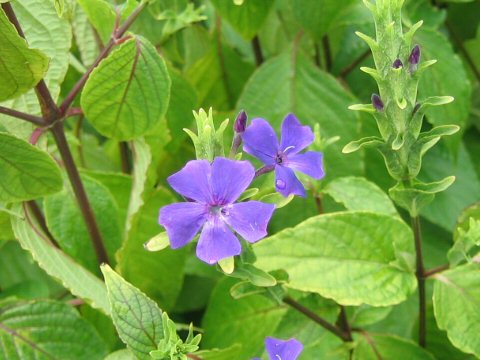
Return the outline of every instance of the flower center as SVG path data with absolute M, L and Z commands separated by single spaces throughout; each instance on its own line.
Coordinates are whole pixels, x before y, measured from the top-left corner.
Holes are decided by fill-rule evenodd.
M 209 214 L 216 217 L 217 216 L 221 215 L 222 216 L 228 216 L 229 214 L 229 210 L 226 206 L 220 205 L 213 205 L 209 206 Z
M 275 163 L 278 165 L 283 165 L 287 159 L 286 155 L 281 151 L 279 151 L 276 156 L 275 159 Z

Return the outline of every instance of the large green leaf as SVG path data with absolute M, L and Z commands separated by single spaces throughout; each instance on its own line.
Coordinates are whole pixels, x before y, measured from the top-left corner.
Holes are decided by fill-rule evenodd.
M 435 358 L 428 352 L 417 345 L 413 341 L 394 336 L 386 335 L 376 335 L 364 333 L 358 342 L 353 354 L 353 360 L 376 360 L 380 359 L 397 360 L 402 360 L 406 359 L 413 360 L 435 360 Z
M 480 307 L 480 263 L 477 262 L 455 268 L 451 270 L 435 275 L 434 296 L 433 294 L 435 318 L 440 329 L 446 330 L 449 339 L 453 345 L 465 352 L 473 354 L 480 358 L 480 339 L 478 335 L 480 332 L 480 313 L 478 310 Z
M 99 48 L 97 43 L 95 40 L 95 32 L 93 28 L 90 24 L 87 16 L 85 12 L 82 8 L 77 6 L 74 12 L 72 22 L 73 33 L 75 40 L 76 45 L 77 45 L 82 63 L 85 66 L 90 66 L 95 60 L 99 52 Z
M 103 265 L 101 268 L 105 278 L 111 309 L 111 315 L 120 337 L 130 350 L 135 354 L 138 359 L 150 359 L 149 352 L 157 349 L 158 342 L 163 338 L 162 315 L 162 311 L 158 308 L 157 304 L 136 288 L 127 282 L 107 265 Z
M 29 47 L 37 49 L 46 55 L 50 59 L 47 72 L 44 79 L 55 101 L 60 93 L 60 86 L 64 79 L 69 65 L 69 52 L 71 44 L 71 26 L 67 20 L 59 17 L 55 8 L 53 0 L 18 0 L 10 2 L 25 34 Z M 21 111 L 32 114 L 40 115 L 40 109 L 37 98 L 33 89 L 15 99 L 4 101 L 1 105 Z M 26 139 L 31 135 L 33 129 L 33 125 L 4 115 L 0 115 L 0 122 L 8 131 Z
M 349 11 L 351 6 L 355 3 L 355 0 L 338 0 L 333 2 L 329 0 L 290 0 L 293 13 L 296 19 L 301 25 L 305 29 L 310 32 L 318 39 L 319 39 L 329 31 L 340 24 L 342 20 Z
M 120 140 L 129 140 L 141 136 L 156 126 L 167 111 L 170 93 L 170 80 L 165 63 L 156 50 L 145 38 L 135 37 L 122 44 L 97 66 L 88 79 L 81 96 L 81 104 L 86 116 L 93 126 L 103 135 Z
M 78 205 L 76 198 L 71 189 L 67 189 L 62 192 L 45 198 L 44 204 L 46 221 L 49 229 L 52 234 L 66 254 L 68 254 L 86 268 L 94 273 L 99 273 L 98 262 L 86 225 Z M 97 181 L 87 176 L 82 176 L 82 180 L 91 206 L 97 221 L 109 258 L 113 263 L 115 254 L 121 244 L 122 239 L 117 206 L 114 198 L 107 188 Z
M 241 359 L 249 359 L 262 353 L 264 349 L 264 338 L 271 335 L 278 325 L 286 310 L 284 307 L 280 307 L 272 301 L 259 295 L 255 295 L 244 298 L 235 301 L 229 294 L 230 287 L 236 283 L 232 278 L 223 278 L 213 292 L 202 322 L 202 326 L 205 331 L 202 341 L 204 348 L 225 348 L 237 343 L 242 345 L 241 354 L 236 358 Z
M 107 352 L 107 347 L 91 324 L 81 318 L 76 310 L 64 303 L 49 301 L 23 302 L 4 301 L 0 303 L 0 358 L 12 360 L 61 359 L 81 360 L 88 359 L 102 359 Z
M 29 48 L 24 39 L 19 36 L 15 28 L 9 21 L 2 8 L 0 11 L 0 32 L 2 35 L 0 38 L 0 47 L 2 50 L 2 58 L 0 64 L 0 101 L 2 101 L 14 98 L 24 93 L 30 89 L 42 79 L 48 68 L 48 59 L 41 51 Z
M 380 213 L 393 216 L 397 215 L 397 212 L 392 202 L 389 198 L 376 184 L 369 181 L 364 178 L 358 177 L 342 177 L 329 182 L 323 191 L 332 197 L 338 202 L 342 203 L 348 210 L 362 210 Z
M 0 178 L 0 201 L 5 202 L 21 201 L 34 199 L 60 191 L 63 185 L 60 169 L 53 159 L 47 153 L 12 135 L 4 133 L 0 133 L 0 173 L 2 174 Z
M 364 212 L 346 212 L 313 217 L 292 228 L 286 229 L 258 243 L 253 246 L 257 259 L 256 266 L 266 271 L 284 269 L 289 275 L 288 287 L 305 291 L 316 292 L 327 298 L 331 298 L 344 305 L 354 305 L 367 304 L 375 306 L 384 306 L 397 304 L 405 300 L 412 293 L 416 286 L 416 281 L 413 270 L 414 264 L 414 255 L 412 234 L 407 225 L 397 218 L 379 214 Z
M 275 2 L 274 0 L 264 0 L 260 1 L 256 0 L 244 0 L 241 5 L 236 5 L 233 1 L 215 0 L 211 0 L 217 10 L 223 18 L 229 22 L 235 30 L 239 32 L 244 38 L 251 39 L 256 34 L 263 24 L 271 8 Z
M 302 123 L 312 126 L 316 123 L 320 123 L 322 136 L 327 137 L 340 136 L 341 140 L 330 146 L 325 152 L 325 163 L 327 178 L 342 176 L 360 175 L 363 167 L 361 158 L 359 154 L 343 155 L 341 150 L 347 143 L 359 137 L 359 127 L 358 114 L 344 110 L 356 100 L 343 89 L 332 76 L 320 70 L 300 55 L 295 62 L 290 54 L 283 54 L 270 60 L 261 66 L 249 80 L 236 107 L 244 109 L 248 112 L 249 118 L 260 117 L 267 119 L 278 130 L 283 119 L 289 112 L 295 113 Z
M 31 215 L 23 211 L 21 205 L 15 205 L 13 209 L 25 215 L 21 218 L 17 217 L 12 217 L 12 225 L 15 236 L 18 240 L 23 248 L 31 253 L 34 259 L 39 265 L 43 269 L 51 276 L 59 281 L 73 294 L 83 299 L 89 303 L 94 307 L 108 314 L 109 312 L 108 300 L 104 283 L 90 272 L 86 270 L 61 251 L 53 246 L 45 235 L 41 233 L 38 226 L 34 224 Z M 35 229 L 31 227 L 35 225 Z
M 447 125 L 452 124 L 459 125 L 463 131 L 469 115 L 470 109 L 471 86 L 462 62 L 458 55 L 455 54 L 450 44 L 445 37 L 435 30 L 422 29 L 416 33 L 416 40 L 422 47 L 422 58 L 428 60 L 437 59 L 438 63 L 433 66 L 422 74 L 419 85 L 419 94 L 421 99 L 431 96 L 442 96 L 446 95 L 455 97 L 454 103 L 443 106 L 435 106 L 430 108 L 427 112 L 427 119 L 434 125 Z M 454 145 L 453 149 L 457 149 L 461 136 L 461 132 L 446 140 L 448 144 Z
M 126 240 L 118 254 L 118 267 L 123 277 L 134 285 L 140 288 L 149 296 L 157 301 L 167 311 L 173 307 L 182 287 L 187 249 L 180 249 L 176 250 L 168 249 L 158 252 L 149 252 L 145 250 L 143 244 L 162 230 L 158 222 L 159 208 L 175 201 L 173 195 L 165 189 L 161 189 L 151 194 L 133 220 L 131 229 Z

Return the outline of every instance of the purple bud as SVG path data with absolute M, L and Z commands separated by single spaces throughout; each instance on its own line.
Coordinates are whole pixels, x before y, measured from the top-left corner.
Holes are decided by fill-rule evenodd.
M 377 94 L 372 94 L 371 100 L 372 102 L 373 107 L 378 111 L 382 111 L 384 107 L 384 105 L 379 95 Z
M 234 124 L 234 131 L 237 133 L 242 133 L 245 131 L 247 119 L 247 115 L 245 111 L 242 110 L 237 116 L 235 121 Z
M 393 62 L 392 66 L 394 69 L 398 69 L 402 67 L 403 67 L 403 65 L 402 61 L 398 58 Z
M 418 64 L 420 60 L 420 57 L 421 53 L 419 45 L 415 45 L 411 52 L 411 53 L 408 60 L 410 65 L 416 69 L 416 67 Z

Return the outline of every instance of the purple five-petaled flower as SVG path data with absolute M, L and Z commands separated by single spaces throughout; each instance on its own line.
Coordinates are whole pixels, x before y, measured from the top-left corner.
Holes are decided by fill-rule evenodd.
M 190 161 L 178 172 L 170 176 L 167 180 L 174 190 L 186 198 L 187 202 L 170 204 L 160 209 L 159 223 L 165 227 L 172 249 L 183 247 L 192 240 L 199 230 L 203 227 L 196 249 L 197 257 L 208 264 L 213 264 L 221 260 L 241 253 L 241 245 L 231 228 L 249 242 L 254 243 L 267 235 L 266 228 L 276 206 L 257 201 L 235 202 L 252 181 L 255 172 L 253 167 L 248 161 L 237 161 L 216 157 L 211 165 L 207 160 L 196 160 Z
M 287 340 L 283 340 L 270 337 L 265 338 L 265 344 L 270 360 L 296 360 L 303 349 L 302 343 L 297 340 L 293 338 Z M 259 360 L 258 358 L 251 360 Z
M 299 121 L 293 114 L 289 114 L 285 118 L 282 124 L 281 131 L 281 140 L 279 144 L 274 130 L 266 120 L 259 118 L 254 119 L 243 135 L 244 151 L 257 158 L 269 167 L 274 167 L 275 171 L 275 186 L 277 191 L 285 197 L 291 194 L 298 195 L 305 197 L 305 189 L 302 184 L 294 174 L 294 170 L 302 172 L 316 179 L 321 179 L 324 175 L 322 159 L 322 154 L 318 152 L 310 151 L 300 154 L 300 152 L 312 143 L 314 139 L 314 135 L 310 127 L 301 125 Z

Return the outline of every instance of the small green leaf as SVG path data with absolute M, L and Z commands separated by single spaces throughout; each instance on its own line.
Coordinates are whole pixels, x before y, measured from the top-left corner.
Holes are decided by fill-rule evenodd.
M 37 198 L 60 191 L 63 185 L 60 169 L 53 159 L 47 153 L 12 135 L 4 133 L 0 133 L 0 173 L 2 174 L 0 178 L 0 201 L 5 202 L 23 201 Z
M 156 350 L 159 342 L 164 336 L 162 322 L 162 311 L 158 308 L 157 304 L 136 288 L 127 282 L 107 265 L 102 265 L 101 269 L 105 279 L 111 310 L 112 319 L 121 339 L 136 356 L 137 358 L 146 360 L 150 358 L 149 354 L 151 350 Z
M 471 353 L 478 357 L 480 356 L 480 339 L 478 335 L 480 332 L 480 312 L 478 311 L 480 304 L 480 263 L 472 263 L 455 268 L 442 273 L 434 275 L 435 281 L 433 298 L 434 304 L 435 318 L 440 329 L 447 331 L 448 338 L 454 346 L 467 353 Z
M 49 59 L 41 51 L 29 48 L 25 40 L 19 36 L 15 28 L 9 21 L 2 8 L 0 11 L 0 32 L 2 35 L 0 38 L 0 47 L 2 50 L 2 60 L 0 64 L 0 101 L 16 98 L 35 86 L 44 76 L 48 68 Z
M 254 265 L 265 271 L 283 269 L 289 274 L 289 280 L 285 286 L 304 291 L 316 292 L 324 297 L 333 299 L 343 305 L 353 305 L 368 304 L 374 306 L 386 306 L 401 303 L 413 292 L 416 286 L 416 280 L 413 272 L 414 262 L 410 260 L 414 255 L 412 233 L 408 226 L 399 219 L 385 215 L 365 212 L 346 212 L 312 217 L 293 228 L 288 228 L 253 245 L 257 260 Z M 401 262 L 405 263 L 401 266 L 397 265 Z M 389 287 L 383 286 L 388 282 Z
M 110 38 L 113 31 L 115 22 L 116 16 L 115 12 L 113 8 L 107 1 L 103 0 L 78 0 L 79 5 L 81 6 L 83 10 L 86 14 L 90 22 L 95 28 L 103 41 L 106 42 Z
M 373 114 L 376 111 L 372 104 L 353 104 L 355 105 L 351 105 L 347 108 L 350 110 L 359 111 L 361 111 Z
M 397 212 L 393 204 L 389 198 L 376 184 L 369 181 L 364 178 L 356 177 L 344 177 L 335 179 L 327 184 L 323 191 L 335 199 L 334 200 L 341 203 L 349 210 L 362 210 L 381 213 L 393 216 L 397 215 Z
M 81 103 L 85 115 L 95 128 L 103 135 L 119 140 L 130 140 L 143 135 L 153 128 L 160 122 L 167 111 L 170 93 L 170 78 L 165 63 L 156 50 L 145 38 L 135 37 L 125 42 L 116 49 L 93 70 L 82 92 Z
M 12 208 L 25 214 L 23 218 L 12 217 L 12 226 L 15 236 L 23 248 L 31 253 L 38 265 L 54 278 L 60 281 L 65 288 L 69 289 L 71 293 L 87 301 L 91 306 L 109 314 L 109 309 L 107 295 L 104 283 L 94 275 L 79 265 L 72 259 L 61 251 L 53 246 L 48 239 L 39 229 L 38 224 L 32 229 L 32 215 L 25 213 L 19 204 Z
M 168 247 L 170 244 L 168 236 L 166 232 L 162 232 L 153 237 L 144 244 L 144 248 L 149 251 L 155 252 L 156 251 L 160 251 Z
M 67 304 L 59 302 L 41 300 L 33 302 L 18 302 L 8 301 L 0 302 L 0 353 L 4 359 L 62 359 L 81 360 L 86 359 L 101 360 L 107 352 L 107 347 L 92 325 L 82 318 L 76 310 Z
M 341 150 L 344 154 L 348 154 L 356 151 L 362 148 L 376 147 L 385 143 L 383 141 L 381 138 L 374 136 L 370 136 L 372 137 L 366 137 L 359 140 L 353 141 L 344 146 L 345 147 Z
M 273 192 L 275 193 L 266 194 L 259 198 L 259 201 L 271 204 L 274 204 L 277 209 L 279 209 L 285 206 L 291 202 L 293 200 L 294 196 L 293 194 L 288 195 L 290 196 L 285 197 L 279 193 L 277 192 Z

